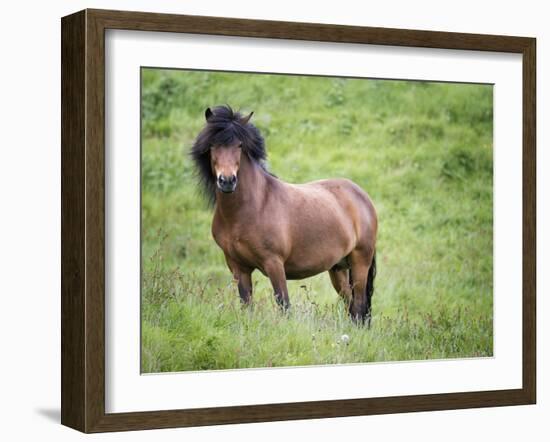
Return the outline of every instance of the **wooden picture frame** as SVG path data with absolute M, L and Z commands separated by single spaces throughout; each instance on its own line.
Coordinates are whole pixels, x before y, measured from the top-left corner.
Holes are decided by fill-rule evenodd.
M 97 432 L 333 417 L 528 404 L 536 403 L 536 310 L 535 304 L 536 270 L 536 69 L 536 42 L 533 38 L 301 23 L 101 10 L 84 10 L 62 19 L 62 331 L 62 424 L 84 432 Z M 516 53 L 522 55 L 523 82 L 523 285 L 522 388 L 518 389 L 306 402 L 122 413 L 105 413 L 105 102 L 105 33 L 107 29 L 133 30 L 331 42 Z

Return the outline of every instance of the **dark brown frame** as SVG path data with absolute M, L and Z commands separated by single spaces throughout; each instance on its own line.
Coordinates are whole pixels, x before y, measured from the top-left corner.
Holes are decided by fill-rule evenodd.
M 84 432 L 96 432 L 333 417 L 528 404 L 534 404 L 536 400 L 536 170 L 536 40 L 532 38 L 286 22 L 99 10 L 84 10 L 62 19 L 62 265 L 62 339 L 62 392 L 61 423 Z M 523 55 L 523 359 L 523 386 L 519 389 L 291 403 L 107 414 L 105 410 L 105 271 L 104 266 L 105 222 L 105 121 L 104 46 L 106 29 L 119 29 L 352 43 L 518 53 Z

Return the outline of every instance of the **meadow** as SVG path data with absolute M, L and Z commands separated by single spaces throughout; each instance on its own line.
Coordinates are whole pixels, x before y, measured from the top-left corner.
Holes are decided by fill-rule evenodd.
M 159 372 L 396 361 L 492 356 L 493 349 L 493 205 L 492 86 L 488 85 L 203 72 L 143 68 L 142 81 L 142 373 Z M 349 320 L 345 306 L 333 289 L 327 273 L 301 281 L 288 282 L 292 309 L 284 315 L 276 307 L 269 281 L 258 272 L 254 272 L 254 307 L 243 309 L 222 252 L 212 239 L 210 229 L 212 212 L 198 186 L 188 150 L 204 123 L 204 108 L 221 104 L 254 113 L 252 121 L 266 138 L 269 169 L 283 180 L 296 183 L 331 177 L 349 177 L 369 193 L 378 211 L 377 270 L 371 328 L 358 327 Z

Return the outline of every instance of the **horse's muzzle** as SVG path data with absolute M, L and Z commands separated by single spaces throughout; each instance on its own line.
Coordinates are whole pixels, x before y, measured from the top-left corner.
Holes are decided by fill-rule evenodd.
M 231 193 L 235 191 L 237 184 L 237 179 L 236 175 L 234 175 L 227 177 L 220 175 L 217 180 L 217 185 L 220 190 L 225 193 Z

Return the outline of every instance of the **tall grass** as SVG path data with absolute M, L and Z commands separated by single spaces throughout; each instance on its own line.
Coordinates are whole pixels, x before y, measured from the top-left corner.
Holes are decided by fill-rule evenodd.
M 202 72 L 144 69 L 142 73 L 142 240 L 143 271 L 142 290 L 142 371 L 150 372 L 490 356 L 492 352 L 492 86 L 478 85 Z M 283 315 L 276 308 L 268 281 L 258 273 L 254 273 L 254 308 L 243 310 L 222 253 L 210 236 L 211 214 L 197 186 L 188 150 L 204 121 L 204 108 L 225 103 L 242 110 L 255 110 L 253 120 L 266 138 L 270 169 L 286 182 L 304 182 L 321 178 L 346 176 L 370 193 L 379 214 L 378 270 L 373 301 L 373 325 L 369 330 L 352 325 L 326 274 L 302 281 L 289 281 L 292 311 Z

